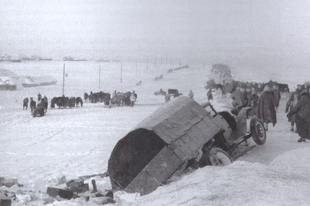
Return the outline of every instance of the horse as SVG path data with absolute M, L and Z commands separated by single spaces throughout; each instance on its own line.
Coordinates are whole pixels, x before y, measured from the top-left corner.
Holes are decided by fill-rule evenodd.
M 24 98 L 23 103 L 23 110 L 26 109 L 27 111 L 28 107 L 29 99 L 28 98 Z
M 122 92 L 118 92 L 112 99 L 111 97 L 111 104 L 113 105 L 122 106 L 120 105 L 125 106 L 123 105 L 128 106 L 130 105 L 130 100 L 131 92 L 125 92 L 127 93 Z
M 55 103 L 58 107 L 59 110 L 61 108 L 59 107 L 67 108 L 69 105 L 69 98 L 67 97 L 56 97 L 55 99 Z
M 81 97 L 77 97 L 75 100 L 76 107 L 80 104 L 81 107 L 83 107 L 83 101 Z
M 85 101 L 89 99 L 89 96 L 85 91 L 84 96 L 84 101 L 87 102 Z
M 110 105 L 111 95 L 110 93 L 103 93 L 103 101 L 105 105 Z
M 33 112 L 36 107 L 36 102 L 31 98 L 30 104 L 31 112 Z
M 69 102 L 69 108 L 71 108 L 75 107 L 76 99 L 75 97 L 70 97 Z
M 53 97 L 51 100 L 51 109 L 54 109 L 55 108 L 56 100 L 57 102 L 57 97 Z
M 115 95 L 117 96 L 112 97 L 110 101 L 113 106 L 116 105 L 116 106 L 120 106 L 122 104 L 122 100 L 121 96 Z
M 97 103 L 100 99 L 100 93 L 91 93 L 91 95 L 89 97 L 90 102 L 93 103 Z

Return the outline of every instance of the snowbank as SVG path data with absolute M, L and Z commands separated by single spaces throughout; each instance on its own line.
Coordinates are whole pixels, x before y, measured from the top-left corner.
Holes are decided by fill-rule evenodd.
M 180 180 L 159 188 L 151 194 L 145 196 L 131 195 L 135 197 L 134 200 L 128 198 L 128 194 L 119 193 L 115 194 L 120 201 L 120 205 L 146 205 L 150 206 L 169 205 L 229 205 L 233 206 L 238 205 L 262 205 L 266 206 L 285 205 L 307 205 L 310 200 L 308 193 L 308 187 L 310 179 L 307 171 L 288 171 L 281 167 L 268 166 L 257 163 L 253 163 L 237 161 L 226 167 L 213 167 L 209 166 L 198 170 L 190 174 L 184 175 Z M 292 191 L 292 187 L 297 188 Z

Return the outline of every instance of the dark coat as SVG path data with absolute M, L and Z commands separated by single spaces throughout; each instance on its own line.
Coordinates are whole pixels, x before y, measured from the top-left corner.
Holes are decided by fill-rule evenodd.
M 232 99 L 234 99 L 236 107 L 243 107 L 247 104 L 246 103 L 245 93 L 240 92 L 242 91 L 237 90 L 233 92 L 231 96 L 232 96 Z
M 248 105 L 246 106 L 253 107 L 257 107 L 259 96 L 255 93 L 253 93 L 249 98 Z
M 310 139 L 310 96 L 308 92 L 302 92 L 297 103 L 291 110 L 286 117 L 291 118 L 292 114 L 296 114 L 296 121 L 297 133 L 298 133 L 300 137 Z
M 275 90 L 273 91 L 274 95 L 275 107 L 278 107 L 279 105 L 279 104 L 281 97 L 281 92 L 279 90 Z
M 304 120 L 310 123 L 310 96 L 308 92 L 303 92 L 299 97 L 297 104 L 293 107 L 287 116 L 289 117 L 295 113 Z
M 28 107 L 29 99 L 28 98 L 24 98 L 23 103 L 23 107 Z
M 249 98 L 248 105 L 246 106 L 251 107 L 253 108 L 249 111 L 249 116 L 257 116 L 257 107 L 259 96 L 255 93 L 253 93 Z
M 299 96 L 297 92 L 292 92 L 287 102 L 285 111 L 286 113 L 291 111 L 293 107 L 297 104 L 298 100 L 298 96 Z M 296 113 L 295 113 L 291 115 L 289 119 L 288 117 L 288 121 L 293 122 L 297 121 L 296 120 Z
M 250 106 L 250 99 L 252 94 L 250 93 L 252 92 L 247 92 L 245 93 L 246 101 L 246 106 Z
M 257 117 L 266 123 L 273 123 L 273 127 L 277 122 L 275 107 L 275 103 L 273 93 L 270 91 L 264 91 L 259 98 L 257 108 Z

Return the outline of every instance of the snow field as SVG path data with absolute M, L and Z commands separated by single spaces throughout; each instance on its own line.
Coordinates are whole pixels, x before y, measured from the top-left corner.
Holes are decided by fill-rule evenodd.
M 20 75 L 34 74 L 54 76 L 58 81 L 57 85 L 19 90 L 12 92 L 0 91 L 0 176 L 9 177 L 15 177 L 23 184 L 25 190 L 32 190 L 38 198 L 39 191 L 45 193 L 47 187 L 57 185 L 63 176 L 68 180 L 81 176 L 102 173 L 106 171 L 109 157 L 117 141 L 125 135 L 136 125 L 164 103 L 164 96 L 154 96 L 154 92 L 161 89 L 175 88 L 185 95 L 192 89 L 198 102 L 206 101 L 206 91 L 204 87 L 210 67 L 192 66 L 188 69 L 167 73 L 167 69 L 178 67 L 178 65 L 170 65 L 159 67 L 150 67 L 146 70 L 146 64 L 140 64 L 135 73 L 135 64 L 123 64 L 123 82 L 120 83 L 120 64 L 101 64 L 102 74 L 101 89 L 98 84 L 98 63 L 90 62 L 78 62 L 66 63 L 66 70 L 67 74 L 65 92 L 67 96 L 83 96 L 84 92 L 96 92 L 101 90 L 112 93 L 115 89 L 119 91 L 130 91 L 135 90 L 138 95 L 138 99 L 135 107 L 118 107 L 108 108 L 101 103 L 93 104 L 86 102 L 84 106 L 71 109 L 49 109 L 45 117 L 33 118 L 28 110 L 22 110 L 22 101 L 24 97 L 36 97 L 39 92 L 50 100 L 53 96 L 62 96 L 62 70 L 63 62 L 28 62 L 30 63 L 13 64 L 1 63 L 0 65 Z M 309 205 L 310 199 L 308 192 L 310 180 L 308 176 L 309 166 L 309 142 L 303 143 L 297 143 L 298 135 L 289 131 L 290 125 L 285 116 L 284 107 L 288 96 L 283 94 L 277 116 L 279 121 L 275 127 L 270 126 L 267 135 L 267 141 L 265 145 L 256 147 L 227 167 L 205 167 L 184 175 L 178 180 L 160 187 L 149 195 L 129 194 L 122 192 L 115 193 L 116 205 L 212 205 L 293 205 Z M 229 97 L 222 99 L 219 91 L 215 91 L 212 103 L 217 110 L 230 109 L 231 101 Z M 74 200 L 52 202 L 48 205 L 100 205 L 100 200 L 92 200 L 88 202 L 80 198 Z M 96 177 L 98 189 L 102 191 L 110 188 L 109 179 Z M 36 201 L 28 202 L 28 205 L 42 205 L 44 201 L 40 198 Z M 165 78 L 154 82 L 154 78 L 162 73 Z M 13 202 L 17 205 L 24 205 L 28 201 Z M 134 86 L 139 80 L 143 81 L 140 86 Z M 237 71 L 235 76 L 243 71 Z M 254 145 L 252 139 L 249 144 Z

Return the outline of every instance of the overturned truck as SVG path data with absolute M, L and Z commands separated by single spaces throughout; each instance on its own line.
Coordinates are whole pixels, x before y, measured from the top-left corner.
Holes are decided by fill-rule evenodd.
M 165 184 L 168 179 L 177 174 L 180 174 L 187 168 L 190 161 L 207 155 L 201 153 L 207 151 L 208 161 L 212 161 L 209 154 L 219 152 L 224 158 L 220 157 L 221 161 L 231 161 L 230 157 L 228 153 L 231 147 L 244 141 L 253 134 L 246 134 L 246 128 L 237 131 L 239 127 L 245 126 L 243 118 L 238 127 L 234 117 L 225 115 L 213 114 L 193 100 L 187 97 L 179 97 L 167 103 L 141 122 L 130 132 L 117 143 L 111 154 L 108 164 L 108 171 L 113 189 L 118 190 L 124 190 L 130 193 L 137 192 L 143 195 L 153 191 L 159 186 Z M 256 132 L 254 136 L 260 140 L 259 144 L 263 144 L 266 137 L 265 131 L 261 127 L 260 121 L 251 121 L 251 130 Z M 240 113 L 244 115 L 245 111 Z

